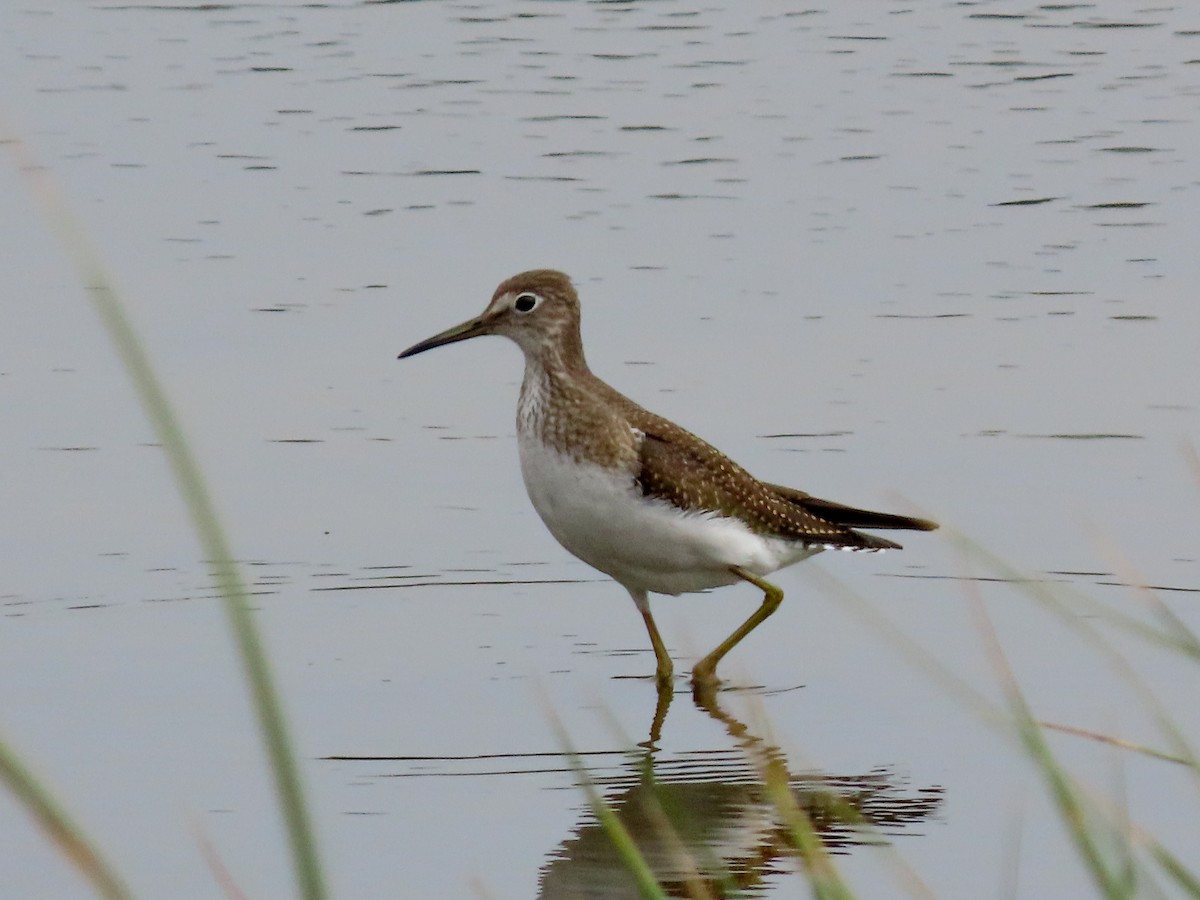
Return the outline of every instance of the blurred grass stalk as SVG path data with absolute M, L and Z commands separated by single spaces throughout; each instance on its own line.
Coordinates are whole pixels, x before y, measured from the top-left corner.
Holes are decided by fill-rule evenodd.
M 564 756 L 578 780 L 579 785 L 583 791 L 599 824 L 611 842 L 619 858 L 633 880 L 639 895 L 645 900 L 668 900 L 668 896 L 632 836 L 590 778 L 584 764 L 547 697 L 543 694 L 543 704 Z M 689 900 L 699 900 L 707 897 L 707 890 L 698 895 L 689 890 Z M 671 826 L 665 818 L 658 826 L 669 830 Z
M 49 837 L 79 870 L 100 896 L 113 900 L 124 900 L 131 895 L 115 872 L 49 793 L 27 769 L 13 750 L 0 740 L 0 778 L 29 811 Z
M 1157 864 L 1160 872 L 1191 896 L 1200 899 L 1200 879 L 1155 837 L 1129 820 L 1127 809 L 1114 809 L 1089 793 L 1056 758 L 1046 737 L 1046 727 L 1033 713 L 1010 668 L 975 585 L 971 585 L 981 634 L 1005 696 L 1016 734 L 1040 774 L 1081 859 L 1102 897 L 1124 900 L 1146 895 L 1148 884 L 1156 892 L 1160 890 L 1153 880 L 1153 871 L 1139 858 L 1144 855 Z M 1098 615 L 1116 628 L 1195 663 L 1199 661 L 1197 636 L 1122 559 L 1116 568 L 1126 570 L 1125 581 L 1157 622 L 1148 626 L 1134 616 L 1078 594 L 1070 606 L 1060 594 L 1034 579 L 1023 578 L 1018 581 L 1023 591 L 1070 626 L 1108 661 L 1144 699 L 1160 730 L 1174 744 L 1171 754 L 1107 736 L 1088 736 L 1153 759 L 1183 764 L 1200 776 L 1200 765 L 1189 741 L 1164 704 L 1140 678 L 1121 652 L 1074 607 L 1085 607 L 1091 615 Z M 960 538 L 964 550 L 1010 580 L 1017 575 L 1013 568 L 979 546 Z
M 775 737 L 761 696 L 750 695 L 746 699 L 756 724 L 745 731 L 747 736 L 753 732 L 757 737 L 743 743 L 744 752 L 759 774 L 769 799 L 791 840 L 790 846 L 803 865 L 802 872 L 807 881 L 814 900 L 853 900 L 855 893 L 836 865 L 835 853 L 830 849 L 806 807 L 810 808 L 818 801 L 816 792 L 802 806 L 792 789 L 788 763 Z M 864 841 L 883 854 L 896 879 L 896 897 L 902 892 L 915 900 L 933 900 L 933 893 L 920 877 L 902 858 L 876 824 L 868 819 L 860 808 L 835 791 L 820 791 L 819 804 L 825 814 L 831 813 L 841 822 L 855 829 Z M 817 772 L 817 766 L 804 762 L 804 768 Z
M 1052 751 L 1045 729 L 1070 731 L 1155 760 L 1185 765 L 1200 777 L 1200 764 L 1188 738 L 1158 696 L 1138 675 L 1118 648 L 1093 623 L 1093 618 L 1193 663 L 1200 662 L 1197 637 L 1142 580 L 1133 575 L 1125 579 L 1153 623 L 1076 592 L 1054 588 L 1021 572 L 962 535 L 949 532 L 964 560 L 986 568 L 1068 626 L 1127 680 L 1172 746 L 1170 753 L 1111 737 L 1038 721 L 1020 689 L 987 616 L 977 579 L 964 577 L 968 598 L 974 603 L 978 625 L 1006 702 L 998 706 L 949 670 L 933 654 L 898 628 L 879 608 L 826 573 L 814 569 L 807 573 L 823 582 L 825 596 L 832 596 L 949 692 L 955 695 L 987 722 L 1014 738 L 1043 780 L 1051 800 L 1100 896 L 1126 900 L 1156 892 L 1155 874 L 1164 875 L 1188 896 L 1200 898 L 1200 878 L 1150 833 L 1129 820 L 1128 811 L 1104 802 L 1069 773 Z
M 303 898 L 319 900 L 327 894 L 294 755 L 281 706 L 271 678 L 268 662 L 247 601 L 248 593 L 200 471 L 165 392 L 102 263 L 47 171 L 33 160 L 23 143 L 10 135 L 1 142 L 7 143 L 44 217 L 76 268 L 166 455 L 222 600 L 242 663 L 270 763 L 290 843 L 297 885 Z M 0 756 L 5 779 L 34 815 L 49 830 L 62 850 L 80 867 L 104 896 L 127 896 L 109 891 L 117 886 L 105 866 L 83 866 L 76 849 L 89 846 L 78 829 L 68 821 L 24 767 L 9 765 L 13 760 L 6 754 Z
M 760 775 L 764 781 L 769 799 L 788 832 L 794 849 L 804 864 L 804 871 L 814 900 L 853 900 L 854 894 L 842 876 L 821 836 L 815 828 L 811 818 L 798 802 L 792 791 L 786 768 L 768 761 L 762 761 Z

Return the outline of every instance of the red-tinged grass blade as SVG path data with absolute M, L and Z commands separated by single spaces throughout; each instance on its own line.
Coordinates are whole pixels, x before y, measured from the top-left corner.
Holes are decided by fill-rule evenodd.
M 1182 446 L 1182 451 L 1185 461 L 1198 485 L 1200 485 L 1200 451 L 1198 451 L 1195 444 L 1189 441 L 1185 441 Z
M 101 261 L 46 171 L 32 161 L 21 142 L 11 138 L 8 143 L 47 221 L 74 264 L 148 418 L 161 443 L 219 591 L 242 663 L 270 762 L 289 839 L 299 891 L 306 900 L 320 900 L 327 895 L 283 710 L 274 688 L 266 656 L 246 600 L 248 594 L 200 470 L 165 391 Z
M 1043 721 L 1038 721 L 1039 726 L 1043 728 L 1083 737 L 1123 749 L 1130 750 L 1157 759 L 1182 765 L 1190 765 L 1188 759 L 1113 736 L 1081 728 Z
M 87 880 L 98 894 L 108 900 L 124 900 L 132 896 L 111 867 L 102 859 L 99 853 L 49 793 L 25 767 L 10 748 L 0 740 L 0 777 L 59 849 Z
M 226 900 L 251 900 L 240 887 L 205 832 L 198 825 L 195 829 L 196 837 L 206 863 L 219 889 Z

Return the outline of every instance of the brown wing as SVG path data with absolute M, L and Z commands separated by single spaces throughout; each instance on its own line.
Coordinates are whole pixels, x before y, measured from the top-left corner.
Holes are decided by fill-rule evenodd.
M 622 411 L 623 417 L 643 435 L 636 445 L 635 482 L 644 495 L 656 497 L 682 510 L 714 513 L 742 518 L 756 532 L 811 544 L 852 549 L 898 549 L 901 545 L 877 536 L 853 531 L 855 527 L 907 528 L 928 529 L 937 526 L 923 520 L 866 511 L 822 500 L 797 490 L 758 481 L 751 474 L 696 435 L 647 410 L 595 377 L 592 387 Z
M 689 432 L 641 409 L 642 415 L 633 421 L 643 436 L 640 443 L 636 482 L 644 495 L 656 497 L 684 511 L 707 512 L 742 518 L 754 532 L 809 544 L 854 549 L 881 549 L 898 547 L 893 542 L 860 533 L 809 510 L 756 479 L 741 467 Z

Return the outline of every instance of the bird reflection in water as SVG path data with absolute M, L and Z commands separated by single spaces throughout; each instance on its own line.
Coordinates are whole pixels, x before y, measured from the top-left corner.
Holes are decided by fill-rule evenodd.
M 657 745 L 669 701 L 660 697 L 649 739 L 630 755 L 617 773 L 606 776 L 591 771 L 587 776 L 626 830 L 667 896 L 698 898 L 762 897 L 780 876 L 802 869 L 814 843 L 818 853 L 847 853 L 859 846 L 888 844 L 890 838 L 934 817 L 944 792 L 938 785 L 911 791 L 903 780 L 886 767 L 845 776 L 818 772 L 792 773 L 782 751 L 756 734 L 718 702 L 716 691 L 695 691 L 695 706 L 721 724 L 736 746 L 729 749 L 694 751 L 663 759 Z M 543 865 L 539 881 L 539 900 L 635 900 L 641 894 L 603 826 L 589 813 Z
M 883 844 L 934 818 L 944 798 L 941 786 L 913 789 L 888 766 L 843 775 L 816 771 L 793 772 L 783 751 L 760 736 L 719 702 L 717 690 L 693 691 L 694 707 L 721 725 L 732 746 L 665 753 L 658 745 L 671 697 L 660 695 L 652 720 L 650 739 L 628 752 L 605 750 L 577 755 L 596 764 L 575 774 L 593 787 L 622 824 L 667 896 L 712 899 L 765 897 L 788 872 L 799 878 L 815 858 Z M 538 880 L 539 900 L 633 900 L 642 896 L 608 834 L 590 810 L 542 864 Z M 402 774 L 432 777 L 449 774 L 438 763 L 451 767 L 504 761 L 503 771 L 456 771 L 456 775 L 494 776 L 525 775 L 519 761 L 534 762 L 541 773 L 554 750 L 529 753 L 434 757 L 340 755 L 324 757 L 329 761 L 416 763 L 420 770 Z

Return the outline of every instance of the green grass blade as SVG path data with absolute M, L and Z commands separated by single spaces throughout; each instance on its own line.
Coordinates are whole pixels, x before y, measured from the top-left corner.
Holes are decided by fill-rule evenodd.
M 553 711 L 549 709 L 549 717 L 563 753 L 579 782 L 598 822 L 613 845 L 622 863 L 633 879 L 640 896 L 645 900 L 668 900 L 668 896 L 637 846 L 632 836 L 591 780 L 581 759 L 574 749 L 562 724 Z
M 770 800 L 788 829 L 793 844 L 804 866 L 814 900 L 853 900 L 854 894 L 842 877 L 830 853 L 808 814 L 799 804 L 792 792 L 786 769 L 781 765 L 768 763 L 761 771 Z
M 248 595 L 198 465 L 163 388 L 102 263 L 44 169 L 32 164 L 21 142 L 9 142 L 48 221 L 73 262 L 165 452 L 221 596 L 242 662 L 269 758 L 292 851 L 298 887 L 306 900 L 321 900 L 326 894 L 316 847 L 282 708 L 272 683 L 268 663 L 246 599 Z
M 1155 842 L 1150 849 L 1151 854 L 1161 866 L 1169 877 L 1178 885 L 1187 892 L 1188 896 L 1195 898 L 1200 898 L 1200 879 L 1195 872 L 1189 870 L 1172 854 L 1159 844 Z
M 640 895 L 645 900 L 668 900 L 666 894 L 638 849 L 632 837 L 611 808 L 589 780 L 582 776 L 583 768 L 580 759 L 568 751 L 567 756 L 581 781 L 586 795 L 599 823 L 613 844 L 622 862 L 633 877 Z

